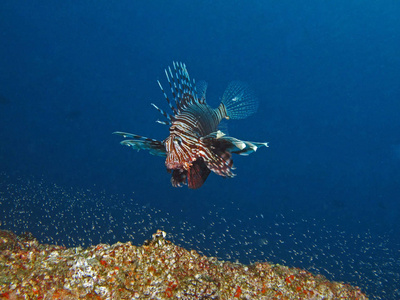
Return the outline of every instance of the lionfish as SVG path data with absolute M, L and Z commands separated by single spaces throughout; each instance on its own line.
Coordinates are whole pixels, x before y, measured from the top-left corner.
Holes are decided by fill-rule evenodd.
M 120 143 L 138 150 L 148 150 L 151 154 L 166 157 L 165 164 L 168 172 L 172 173 L 171 182 L 174 187 L 179 187 L 186 183 L 190 189 L 197 189 L 203 185 L 211 171 L 223 177 L 232 177 L 236 174 L 232 173 L 233 166 L 232 153 L 247 155 L 256 151 L 258 147 L 268 147 L 268 143 L 264 143 L 244 141 L 229 136 L 218 127 L 223 119 L 243 119 L 256 112 L 259 103 L 247 85 L 241 82 L 231 82 L 223 94 L 221 104 L 215 109 L 206 104 L 206 95 L 207 83 L 199 82 L 196 87 L 195 80 L 190 79 L 185 63 L 173 62 L 173 71 L 170 66 L 165 71 L 175 105 L 175 107 L 159 81 L 157 81 L 173 114 L 169 114 L 152 103 L 153 107 L 159 111 L 167 120 L 157 122 L 169 126 L 170 135 L 164 140 L 160 141 L 129 133 L 117 131 L 113 133 L 128 138 Z

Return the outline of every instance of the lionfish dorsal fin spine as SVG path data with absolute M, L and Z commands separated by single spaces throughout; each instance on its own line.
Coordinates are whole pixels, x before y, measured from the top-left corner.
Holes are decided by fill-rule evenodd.
M 175 91 L 177 96 L 175 100 L 178 106 L 180 111 L 185 108 L 183 98 L 184 92 L 184 88 L 182 88 L 182 85 L 184 85 L 184 79 L 179 63 L 173 62 L 174 72 L 175 70 L 175 75 L 177 83 L 175 86 L 176 91 Z
M 175 79 L 170 66 L 168 68 L 168 72 L 166 69 L 165 71 L 170 87 L 170 89 L 176 105 L 178 113 L 181 111 L 181 105 L 179 99 L 179 90 L 177 86 L 177 83 Z M 169 71 L 169 76 L 168 74 Z
M 192 104 L 192 97 L 185 97 L 186 94 L 190 94 L 189 95 L 193 94 L 189 76 L 185 65 L 182 63 L 173 62 L 173 64 L 178 82 L 178 97 L 180 108 L 181 109 L 187 108 L 187 104 Z
M 206 95 L 207 83 L 203 81 L 199 82 L 198 88 L 194 79 L 190 79 L 190 77 L 185 64 L 181 62 L 173 62 L 172 66 L 167 67 L 164 71 L 169 85 L 172 96 L 170 99 L 159 81 L 157 81 L 159 86 L 162 91 L 167 102 L 173 113 L 168 119 L 172 122 L 174 121 L 174 117 L 193 104 L 206 104 Z M 165 112 L 158 108 L 157 108 L 164 116 L 168 115 Z
M 157 120 L 156 122 L 161 124 L 170 125 L 173 119 L 173 116 L 170 115 L 163 110 L 159 108 L 159 107 L 152 103 L 150 104 L 161 113 L 164 117 L 168 119 L 168 121 L 161 121 Z
M 196 85 L 195 79 L 193 79 L 193 85 L 192 90 L 191 90 L 193 94 L 195 94 L 197 99 L 198 99 L 199 102 L 201 102 L 201 100 L 198 96 Z
M 176 113 L 177 115 L 177 110 L 172 104 L 166 93 L 161 84 L 157 79 L 157 81 L 159 86 L 164 95 L 169 106 L 175 115 Z M 167 76 L 168 78 L 168 75 Z
M 173 65 L 175 69 L 176 73 L 176 77 L 179 82 L 180 86 L 179 95 L 180 95 L 179 99 L 179 103 L 180 109 L 184 109 L 193 104 L 198 103 L 205 103 L 205 99 L 199 98 L 196 86 L 195 79 L 191 80 L 185 64 L 181 62 L 179 63 L 174 63 Z
M 172 123 L 168 121 L 164 121 L 156 120 L 157 123 L 170 126 L 172 125 Z

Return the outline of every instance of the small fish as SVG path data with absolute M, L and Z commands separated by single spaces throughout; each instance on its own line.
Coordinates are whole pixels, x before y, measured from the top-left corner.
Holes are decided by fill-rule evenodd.
M 166 99 L 172 112 L 169 114 L 155 105 L 151 104 L 166 118 L 166 121 L 156 121 L 169 127 L 170 134 L 165 140 L 161 141 L 125 132 L 113 132 L 127 139 L 120 143 L 138 150 L 148 150 L 150 154 L 167 157 L 165 163 L 168 172 L 172 173 L 171 182 L 174 187 L 179 187 L 185 184 L 192 189 L 197 189 L 203 185 L 211 171 L 223 177 L 232 177 L 236 174 L 232 173 L 233 166 L 232 153 L 247 155 L 256 151 L 258 147 L 268 147 L 268 143 L 264 143 L 244 141 L 229 136 L 219 128 L 220 122 L 225 119 L 243 119 L 256 112 L 258 105 L 257 100 L 247 85 L 241 82 L 231 82 L 224 93 L 220 105 L 215 109 L 206 104 L 206 94 L 207 84 L 203 82 L 196 83 L 190 78 L 185 64 L 173 62 L 173 70 L 170 66 L 165 71 L 175 105 L 175 107 L 159 81 L 158 84 Z

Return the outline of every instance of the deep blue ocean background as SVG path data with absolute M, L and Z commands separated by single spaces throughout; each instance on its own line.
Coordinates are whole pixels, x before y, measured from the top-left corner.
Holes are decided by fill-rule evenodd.
M 0 8 L 0 228 L 17 232 L 30 231 L 42 241 L 70 246 L 132 240 L 139 245 L 159 228 L 166 230 L 171 240 L 190 249 L 194 248 L 206 254 L 247 263 L 266 260 L 307 269 L 332 279 L 358 285 L 374 299 L 400 299 L 400 1 L 105 1 L 1 1 Z M 229 121 L 229 134 L 240 139 L 270 143 L 270 147 L 261 149 L 248 157 L 234 156 L 237 177 L 228 180 L 211 173 L 202 189 L 172 188 L 163 159 L 119 145 L 120 139 L 111 132 L 124 131 L 162 140 L 168 136 L 168 128 L 154 122 L 162 117 L 149 103 L 153 103 L 167 110 L 168 106 L 157 84 L 158 79 L 167 87 L 164 71 L 174 61 L 184 61 L 192 78 L 208 81 L 207 101 L 213 108 L 217 106 L 228 83 L 234 79 L 248 82 L 258 97 L 260 104 L 258 112 L 245 120 Z

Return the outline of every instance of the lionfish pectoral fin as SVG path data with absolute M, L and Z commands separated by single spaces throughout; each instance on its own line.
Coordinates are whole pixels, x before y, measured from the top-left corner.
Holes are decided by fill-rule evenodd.
M 223 149 L 232 153 L 243 155 L 248 155 L 254 152 L 259 148 L 265 146 L 263 147 L 268 147 L 268 143 L 244 141 L 236 138 L 225 135 L 222 131 L 215 131 L 202 139 L 210 139 L 214 138 L 213 144 L 218 144 L 218 147 L 222 147 Z
M 247 141 L 243 141 L 233 137 L 229 137 L 225 136 L 227 137 L 223 137 L 224 140 L 230 142 L 231 146 L 226 149 L 230 152 L 241 155 L 248 155 L 254 152 L 259 148 L 264 146 L 268 148 L 268 143 L 254 142 Z
M 171 183 L 173 186 L 174 187 L 181 187 L 181 186 L 186 184 L 187 176 L 188 172 L 185 170 L 179 169 L 176 169 L 172 170 L 167 170 L 170 172 L 172 171 Z
M 226 136 L 226 134 L 220 130 L 218 130 L 216 131 L 211 133 L 201 138 L 201 139 L 207 141 L 205 140 L 215 139 L 219 139 L 224 136 Z
M 201 187 L 203 185 L 211 171 L 210 171 L 202 158 L 197 158 L 192 164 L 188 171 L 188 177 L 187 179 L 188 183 L 188 187 L 192 189 L 196 189 Z
M 242 149 L 238 151 L 232 151 L 232 153 L 235 153 L 241 155 L 248 155 L 254 152 L 259 148 L 265 146 L 265 147 L 269 147 L 268 144 L 268 142 L 263 143 L 261 142 L 255 142 L 243 141 L 241 142 L 245 144 L 245 147 Z
M 129 133 L 123 132 L 115 132 L 112 134 L 116 134 L 128 139 L 121 141 L 121 145 L 129 146 L 136 150 L 145 150 L 149 151 L 150 154 L 160 156 L 166 156 L 166 150 L 164 144 L 160 141 L 137 135 Z

